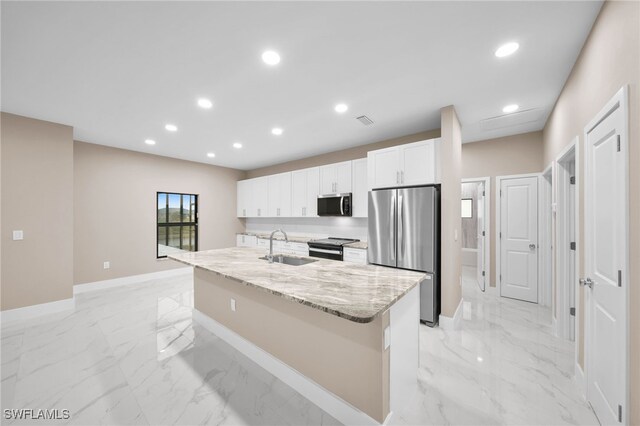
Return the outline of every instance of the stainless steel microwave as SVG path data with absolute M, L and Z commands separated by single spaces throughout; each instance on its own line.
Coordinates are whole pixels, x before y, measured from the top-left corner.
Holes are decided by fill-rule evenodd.
M 319 195 L 317 202 L 317 212 L 318 216 L 352 216 L 352 193 L 336 193 L 338 194 Z

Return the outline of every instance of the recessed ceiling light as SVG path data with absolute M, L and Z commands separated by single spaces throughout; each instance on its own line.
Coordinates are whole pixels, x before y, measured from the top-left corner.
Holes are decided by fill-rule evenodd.
M 178 130 L 177 126 L 173 124 L 166 124 L 165 127 L 166 130 L 169 131 L 174 132 Z
M 346 104 L 340 103 L 341 104 L 337 104 L 334 108 L 335 111 L 339 113 L 343 113 L 347 111 L 348 110 L 348 106 Z
M 499 47 L 495 52 L 495 56 L 500 58 L 508 56 L 516 52 L 519 48 L 519 44 L 516 42 L 509 42 Z
M 277 65 L 280 61 L 280 56 L 277 52 L 273 51 L 265 51 L 262 55 L 262 59 L 266 64 L 271 65 Z
M 155 140 L 150 139 L 146 139 L 145 142 L 148 145 L 154 145 L 156 144 Z
M 477 360 L 478 362 L 482 362 L 483 360 L 483 358 L 479 356 L 478 355 Z
M 511 113 L 517 111 L 519 108 L 520 107 L 516 104 L 511 104 L 506 106 L 505 106 L 502 111 L 505 113 Z
M 237 149 L 238 149 L 242 148 L 242 144 L 237 142 L 233 144 L 233 147 Z
M 208 154 L 207 152 L 207 157 L 212 158 L 216 157 L 215 156 L 215 153 L 211 152 L 209 152 Z
M 281 128 L 273 128 L 271 131 L 272 134 L 275 135 L 282 135 L 283 131 L 283 129 Z
M 204 98 L 200 98 L 197 102 L 199 107 L 206 109 L 210 109 L 213 105 L 212 101 L 208 99 Z

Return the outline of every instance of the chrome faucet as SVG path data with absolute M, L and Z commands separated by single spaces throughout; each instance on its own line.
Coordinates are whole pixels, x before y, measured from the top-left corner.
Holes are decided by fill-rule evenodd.
M 286 232 L 281 229 L 277 229 L 272 232 L 269 239 L 270 240 L 269 247 L 269 254 L 267 257 L 269 263 L 273 263 L 273 237 L 275 233 L 279 232 L 283 234 L 285 238 L 285 241 L 288 242 L 288 237 L 286 233 Z

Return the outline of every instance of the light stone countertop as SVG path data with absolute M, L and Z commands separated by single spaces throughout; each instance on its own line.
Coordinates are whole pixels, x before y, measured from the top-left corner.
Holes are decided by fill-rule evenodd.
M 315 237 L 293 236 L 289 236 L 289 242 L 295 242 L 306 243 L 313 240 L 321 238 L 322 237 Z M 347 244 L 343 247 L 358 249 L 367 249 L 367 241 L 360 241 L 353 243 Z M 269 233 L 238 232 L 236 235 L 242 235 L 255 236 L 262 239 L 269 239 L 270 235 Z M 281 233 L 277 233 L 279 234 L 274 235 L 274 240 L 283 241 L 285 240 Z
M 387 310 L 398 300 L 413 288 L 425 277 L 425 273 L 368 265 L 361 265 L 323 259 L 301 266 L 295 266 L 277 263 L 270 264 L 258 258 L 264 255 L 264 250 L 244 247 L 229 248 L 169 255 L 169 258 L 222 276 L 238 282 L 311 307 L 348 320 L 360 323 L 370 322 Z
M 358 249 L 362 249 L 366 250 L 368 247 L 367 242 L 365 241 L 358 241 L 360 242 L 356 242 L 344 245 L 343 247 L 348 248 Z
M 293 236 L 288 237 L 289 242 L 307 243 L 307 242 L 317 238 L 313 237 Z M 235 235 L 242 235 L 255 236 L 262 239 L 269 239 L 271 233 L 260 233 L 244 232 L 240 232 Z M 281 233 L 277 233 L 274 237 L 274 240 L 285 241 L 284 237 Z

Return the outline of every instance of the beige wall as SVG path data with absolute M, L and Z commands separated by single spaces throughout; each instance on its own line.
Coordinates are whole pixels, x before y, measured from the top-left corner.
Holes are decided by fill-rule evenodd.
M 624 85 L 629 85 L 630 119 L 629 145 L 630 185 L 629 190 L 630 212 L 630 299 L 628 304 L 630 308 L 630 378 L 631 424 L 640 424 L 640 346 L 640 290 L 640 120 L 640 3 L 636 1 L 609 1 L 604 4 L 578 59 L 560 95 L 544 129 L 544 154 L 545 164 L 553 160 L 570 142 L 577 135 L 584 144 L 584 128 L 614 94 Z M 580 227 L 580 240 L 584 242 L 584 192 L 582 187 L 579 195 Z M 580 150 L 578 179 L 583 181 L 584 159 L 584 150 Z M 583 315 L 579 319 L 579 341 L 584 343 L 583 326 Z M 584 366 L 584 346 L 579 342 L 579 363 Z M 580 276 L 584 276 L 584 251 L 580 252 Z M 580 290 L 580 304 L 584 305 L 584 293 Z
M 71 127 L 10 114 L 1 113 L 1 180 L 2 184 L 1 223 L 2 267 L 1 284 L 1 310 L 6 310 L 72 298 L 73 272 L 73 131 Z M 12 241 L 12 230 L 24 230 L 24 241 Z
M 75 199 L 74 208 L 74 283 L 79 284 L 175 268 L 180 265 L 170 260 L 156 260 L 156 191 L 191 193 L 199 195 L 199 250 L 235 246 L 235 233 L 244 230 L 243 222 L 236 218 L 236 181 L 245 177 L 244 172 L 231 169 L 80 142 L 75 141 L 74 146 L 75 180 L 73 190 Z M 111 262 L 111 269 L 103 269 L 103 261 Z
M 491 199 L 490 214 L 490 284 L 493 288 L 496 283 L 496 246 L 495 235 L 496 225 L 495 220 L 496 214 L 495 203 L 496 199 L 495 177 L 507 175 L 533 173 L 541 172 L 544 168 L 543 163 L 543 153 L 542 132 L 532 132 L 523 134 L 471 143 L 463 144 L 462 149 L 462 178 L 491 177 L 490 195 Z
M 194 276 L 194 302 L 197 309 L 240 335 L 370 416 L 382 423 L 389 412 L 389 348 L 384 349 L 383 329 L 389 325 L 389 312 L 366 324 L 349 321 L 251 287 L 240 285 L 233 281 L 211 272 L 196 268 Z M 236 299 L 236 312 L 231 311 L 228 305 L 231 298 Z
M 318 166 L 367 157 L 368 150 L 369 151 L 430 139 L 440 137 L 440 130 L 436 129 L 391 139 L 338 151 L 328 153 L 267 167 L 247 171 L 247 178 L 252 178 Z
M 441 109 L 441 142 L 440 159 L 441 181 L 441 308 L 442 314 L 448 317 L 453 317 L 461 299 L 461 286 L 462 224 L 460 207 L 461 193 L 461 169 L 462 155 L 461 128 L 454 106 L 449 106 Z

